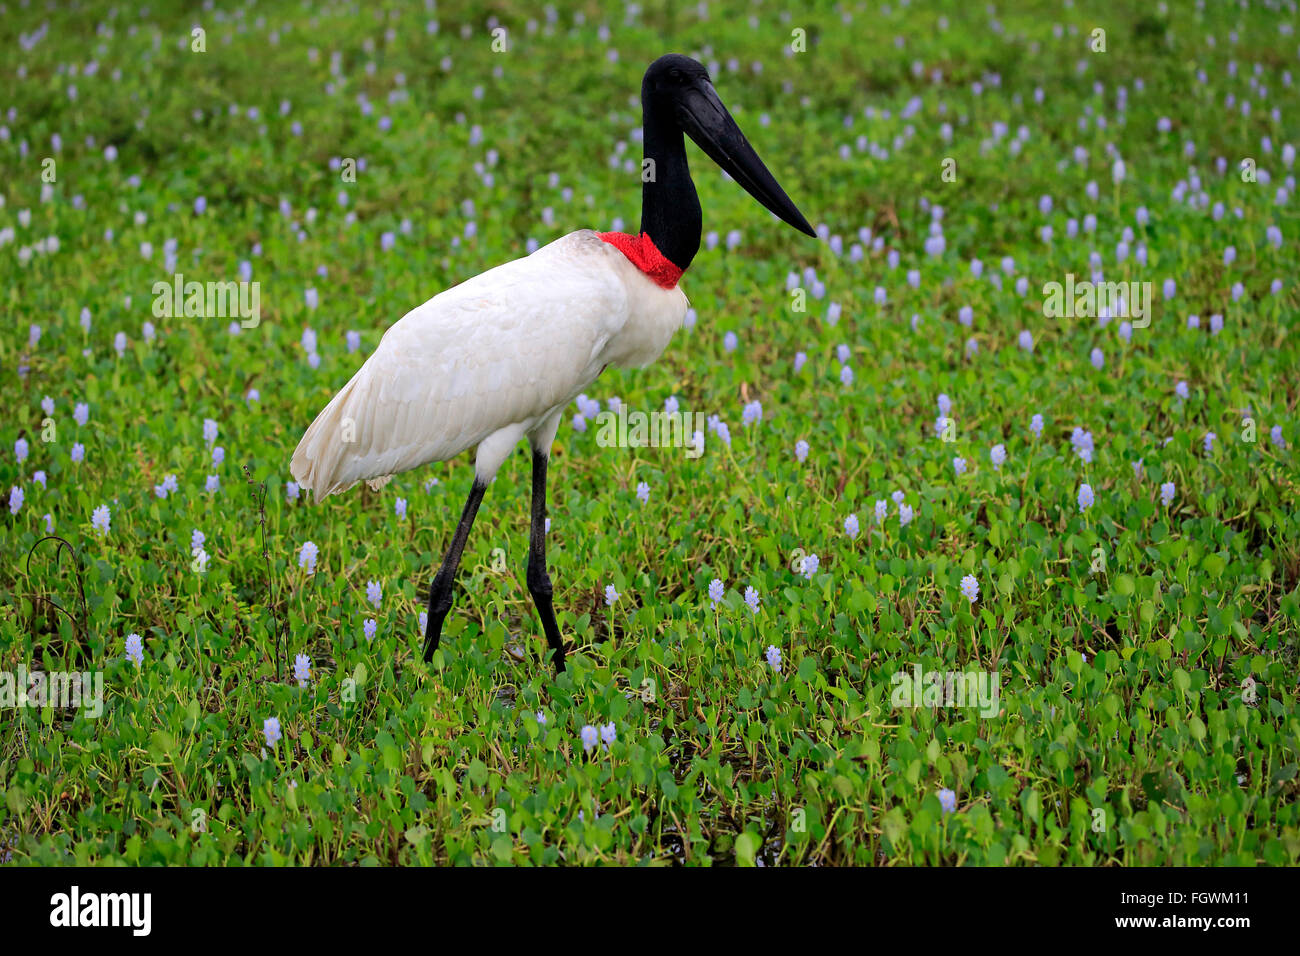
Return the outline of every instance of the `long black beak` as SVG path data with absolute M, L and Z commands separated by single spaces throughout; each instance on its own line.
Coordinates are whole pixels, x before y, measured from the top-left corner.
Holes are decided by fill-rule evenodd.
M 730 175 L 761 204 L 785 222 L 807 235 L 815 237 L 816 233 L 757 155 L 707 79 L 702 79 L 677 97 L 678 121 L 682 129 L 713 161 Z

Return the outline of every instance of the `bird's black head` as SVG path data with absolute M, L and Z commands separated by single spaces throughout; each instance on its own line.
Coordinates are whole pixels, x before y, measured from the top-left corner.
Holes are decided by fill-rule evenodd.
M 657 59 L 648 67 L 643 79 L 642 92 L 643 102 L 648 98 L 655 98 L 666 103 L 675 102 L 688 87 L 702 80 L 708 82 L 710 78 L 706 69 L 702 64 L 690 57 L 679 54 L 665 54 Z
M 704 66 L 690 57 L 678 54 L 666 54 L 653 62 L 644 75 L 642 87 L 642 104 L 647 115 L 671 117 L 678 128 L 688 136 L 713 160 L 764 206 L 788 224 L 810 236 L 815 236 L 815 232 L 757 155 L 721 101 Z

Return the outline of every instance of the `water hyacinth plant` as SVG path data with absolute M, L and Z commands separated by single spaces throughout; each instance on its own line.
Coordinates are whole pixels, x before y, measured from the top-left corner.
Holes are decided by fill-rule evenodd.
M 9 3 L 0 123 L 0 262 L 9 313 L 2 358 L 0 669 L 86 669 L 104 676 L 103 712 L 0 708 L 0 844 L 16 865 L 663 865 L 1300 866 L 1295 659 L 1300 630 L 1300 508 L 1296 508 L 1297 118 L 1300 108 L 1300 17 L 1290 4 L 978 5 L 907 3 L 520 5 L 259 3 L 255 7 Z M 645 66 L 670 49 L 694 57 L 818 238 L 773 220 L 691 140 L 685 146 L 701 211 L 699 251 L 675 286 L 690 304 L 654 365 L 603 368 L 590 384 L 563 391 L 542 526 L 549 582 L 530 574 L 532 477 L 527 446 L 506 457 L 466 540 L 440 647 L 423 662 L 430 587 L 474 480 L 474 451 L 320 502 L 290 466 L 305 427 L 420 302 L 581 229 L 641 234 L 636 202 L 651 182 L 640 94 Z M 898 703 L 894 694 L 913 669 L 998 682 L 995 707 Z M 502 395 L 574 358 L 541 334 L 496 376 Z M 550 668 L 534 595 L 551 600 L 569 655 L 563 675 Z M 409 419 L 441 415 L 420 390 L 466 371 L 418 365 Z M 1070 276 L 1075 315 L 1048 316 L 1049 286 Z M 372 419 L 337 423 L 340 447 L 367 444 Z M 648 424 L 602 440 L 608 415 Z

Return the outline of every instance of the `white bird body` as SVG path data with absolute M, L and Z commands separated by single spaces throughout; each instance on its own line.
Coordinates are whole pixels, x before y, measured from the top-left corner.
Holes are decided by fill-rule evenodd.
M 366 479 L 376 489 L 394 475 L 431 462 L 448 460 L 477 445 L 476 474 L 483 483 L 490 482 L 515 445 L 527 435 L 536 447 L 549 448 L 564 408 L 609 366 L 641 367 L 657 359 L 685 318 L 687 299 L 679 287 L 664 289 L 636 267 L 622 252 L 589 229 L 568 234 L 525 257 L 497 266 L 437 295 L 405 315 L 386 332 L 378 348 L 316 418 L 296 448 L 290 468 L 297 482 L 321 499 Z
M 547 480 L 550 451 L 564 409 L 610 365 L 638 368 L 656 360 L 685 319 L 688 303 L 677 283 L 699 250 L 703 219 L 685 151 L 686 136 L 777 218 L 813 238 L 815 231 L 760 160 L 718 96 L 702 63 L 680 54 L 664 54 L 650 65 L 642 79 L 644 170 L 639 234 L 574 232 L 523 258 L 498 266 L 432 298 L 400 319 L 387 331 L 377 349 L 311 424 L 294 452 L 290 468 L 298 483 L 321 499 L 364 480 L 377 489 L 393 475 L 476 448 L 475 477 L 460 518 L 429 589 L 423 661 L 433 661 L 452 602 L 453 583 L 485 491 L 508 455 L 525 436 L 532 447 L 532 495 L 526 582 L 558 673 L 565 669 L 565 652 L 546 566 Z

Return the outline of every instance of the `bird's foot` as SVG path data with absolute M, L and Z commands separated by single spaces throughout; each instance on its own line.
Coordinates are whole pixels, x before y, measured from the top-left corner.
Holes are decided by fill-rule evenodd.
M 439 611 L 431 610 L 428 615 L 425 634 L 425 641 L 423 653 L 423 659 L 426 664 L 430 662 L 434 652 L 438 647 L 444 622 L 447 614 L 447 610 Z

